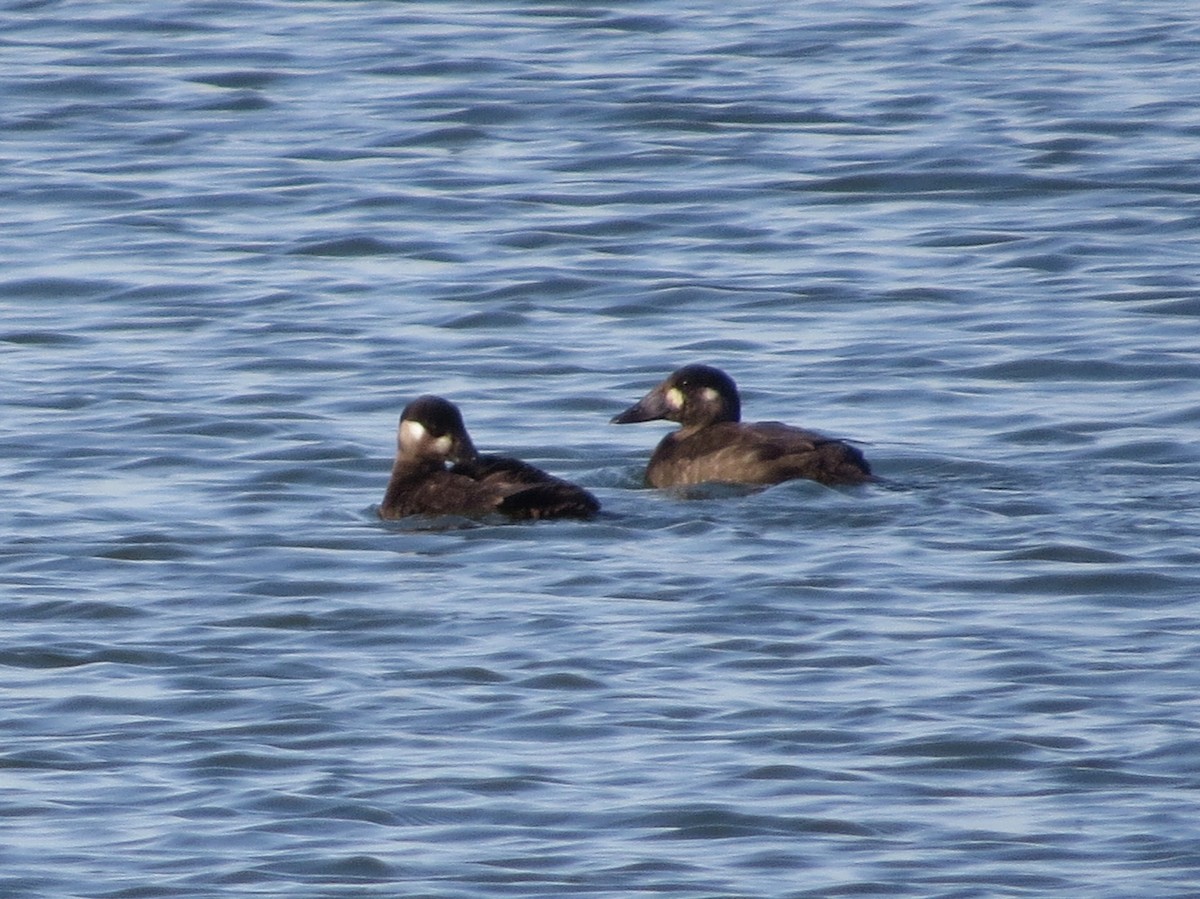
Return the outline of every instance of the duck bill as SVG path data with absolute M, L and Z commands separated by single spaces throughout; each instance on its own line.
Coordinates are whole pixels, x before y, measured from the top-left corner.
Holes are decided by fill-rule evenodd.
M 670 410 L 661 387 L 657 387 L 632 406 L 612 418 L 610 423 L 620 424 L 641 422 L 662 419 L 666 417 Z
M 465 431 L 455 438 L 447 458 L 454 464 L 465 464 L 473 462 L 478 458 L 478 454 L 469 435 Z

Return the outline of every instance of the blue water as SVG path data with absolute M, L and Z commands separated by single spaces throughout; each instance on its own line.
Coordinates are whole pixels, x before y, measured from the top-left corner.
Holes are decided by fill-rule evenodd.
M 0 15 L 0 892 L 16 897 L 406 896 L 939 897 L 1185 897 L 1200 884 L 1200 99 L 1200 24 L 1177 2 L 556 3 L 211 3 L 11 2 Z M 719 364 L 740 382 L 747 418 L 783 420 L 857 440 L 885 483 L 854 491 L 794 482 L 747 495 L 725 490 L 688 498 L 641 488 L 641 469 L 665 427 L 606 423 L 676 365 Z M 599 521 L 428 527 L 376 520 L 402 405 L 426 391 L 457 401 L 480 450 L 511 452 L 588 486 L 606 506 Z

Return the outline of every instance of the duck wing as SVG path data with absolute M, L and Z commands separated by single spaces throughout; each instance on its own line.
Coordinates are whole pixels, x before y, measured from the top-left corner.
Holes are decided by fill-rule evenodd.
M 472 516 L 483 515 L 496 510 L 503 497 L 501 491 L 493 485 L 478 482 L 462 475 L 445 470 L 425 471 L 412 473 L 399 469 L 394 471 L 378 513 L 382 519 L 395 519 L 415 515 L 461 515 Z
M 849 444 L 822 434 L 775 422 L 744 423 L 724 422 L 711 425 L 685 436 L 667 434 L 652 457 L 646 473 L 646 481 L 653 487 L 683 486 L 711 482 L 769 485 L 792 479 L 808 479 L 829 485 L 862 483 L 871 479 L 870 469 L 861 452 Z
M 747 442 L 753 445 L 763 475 L 770 478 L 769 483 L 798 478 L 809 479 L 828 485 L 859 484 L 873 479 L 869 464 L 860 450 L 847 442 L 818 432 L 791 426 L 778 422 L 760 422 L 740 426 L 742 433 L 751 438 Z
M 541 519 L 560 518 L 590 518 L 599 511 L 600 504 L 591 493 L 576 485 L 557 479 L 553 481 L 526 487 L 504 496 L 497 507 L 498 511 L 515 518 Z
M 537 467 L 516 458 L 496 455 L 480 455 L 473 460 L 455 465 L 451 472 L 469 477 L 482 485 L 496 490 L 501 497 L 496 507 L 498 511 L 516 518 L 534 519 L 572 517 L 587 518 L 599 511 L 600 505 L 594 496 L 584 488 L 554 476 Z
M 504 485 L 531 485 L 559 480 L 543 470 L 516 458 L 490 454 L 482 454 L 469 461 L 459 462 L 452 467 L 451 473 L 462 475 L 479 482 L 488 482 Z

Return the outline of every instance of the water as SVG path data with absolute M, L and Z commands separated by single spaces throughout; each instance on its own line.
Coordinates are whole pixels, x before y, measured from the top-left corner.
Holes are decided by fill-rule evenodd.
M 1200 26 L 1175 3 L 870 2 L 861 4 L 213 3 L 9 3 L 0 27 L 0 372 L 3 376 L 0 895 L 92 897 L 251 896 L 1190 896 L 1200 878 L 1198 640 L 1200 359 L 1197 355 Z M 748 418 L 787 420 L 859 440 L 886 484 L 843 492 L 805 483 L 688 499 L 640 488 L 640 471 L 664 428 L 605 423 L 675 366 L 695 360 L 723 366 L 739 380 Z M 455 399 L 480 449 L 516 453 L 593 489 L 607 509 L 600 521 L 429 528 L 376 521 L 401 406 L 423 391 Z

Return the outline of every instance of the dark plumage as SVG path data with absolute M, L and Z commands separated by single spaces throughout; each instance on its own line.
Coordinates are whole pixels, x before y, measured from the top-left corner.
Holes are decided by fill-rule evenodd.
M 860 450 L 842 441 L 777 422 L 741 423 L 740 399 L 734 381 L 721 370 L 705 365 L 689 365 L 677 370 L 634 405 L 612 419 L 617 424 L 663 419 L 680 423 L 680 429 L 665 436 L 653 453 L 645 473 L 646 484 L 657 488 L 715 482 L 766 485 L 800 477 L 829 485 L 857 484 L 872 480 L 870 468 Z
M 393 519 L 417 514 L 478 516 L 498 512 L 515 518 L 532 519 L 567 517 L 587 518 L 599 511 L 599 502 L 587 491 L 517 459 L 477 453 L 456 406 L 443 398 L 425 395 L 413 400 L 402 412 L 398 430 L 396 456 L 389 483 L 379 510 L 380 518 Z M 456 464 L 447 470 L 448 461 Z

